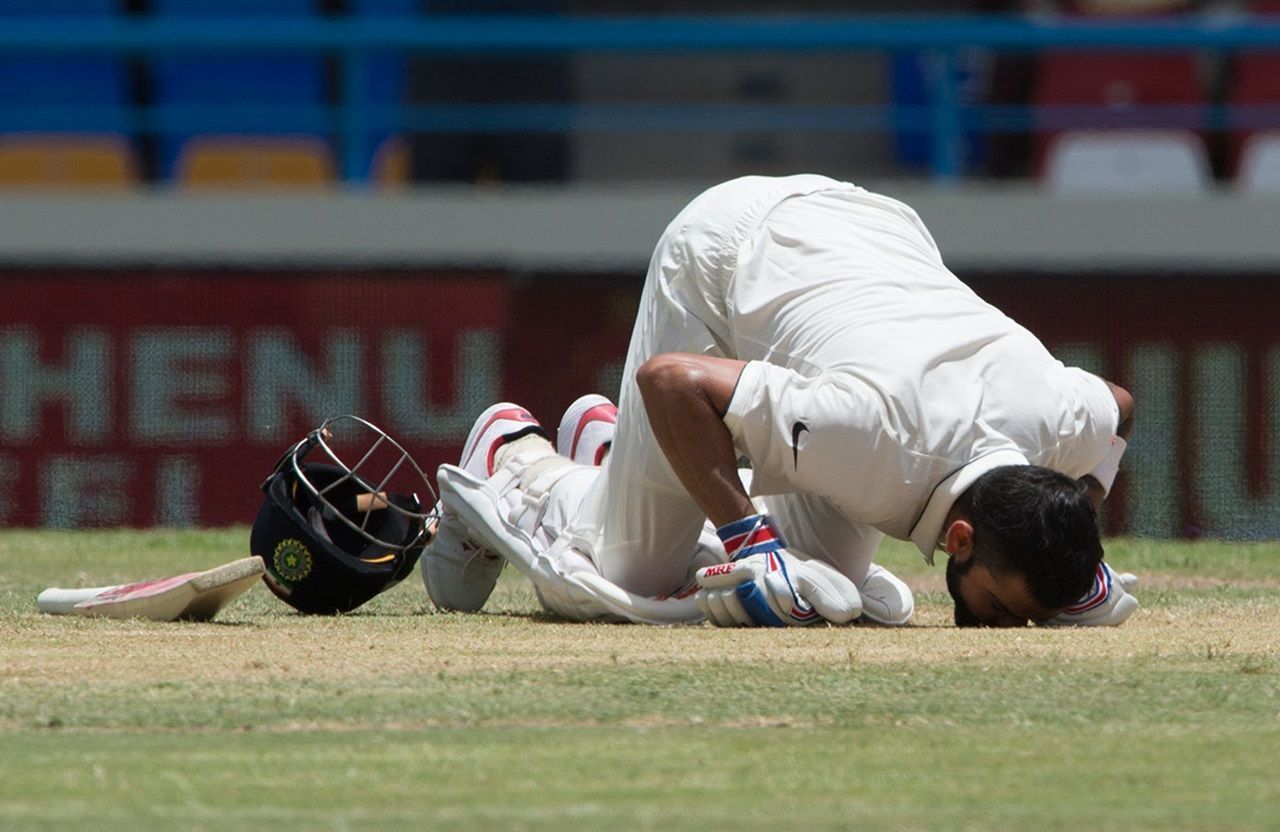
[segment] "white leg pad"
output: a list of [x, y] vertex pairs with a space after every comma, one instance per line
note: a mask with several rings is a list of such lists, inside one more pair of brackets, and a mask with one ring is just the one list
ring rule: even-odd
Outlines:
[[503, 495], [486, 481], [476, 478], [457, 466], [441, 465], [437, 475], [441, 502], [458, 516], [477, 540], [502, 555], [523, 574], [536, 582], [541, 567], [538, 562], [538, 548], [531, 534], [508, 520], [511, 507]]
[[873, 563], [869, 568], [867, 577], [857, 586], [863, 602], [863, 619], [887, 626], [900, 626], [909, 622], [914, 612], [914, 598], [911, 589], [900, 579], [883, 567]]
[[548, 509], [552, 488], [564, 478], [583, 469], [570, 460], [557, 454], [549, 442], [541, 436], [530, 435], [504, 446], [497, 452], [495, 473], [486, 482], [502, 499], [503, 509], [509, 521], [539, 539], [545, 548], [551, 541], [546, 536], [537, 534]]
[[541, 602], [549, 609], [574, 620], [628, 620], [640, 623], [663, 624], [693, 623], [703, 618], [693, 597], [657, 599], [637, 596], [600, 577], [589, 560], [568, 548], [564, 540], [547, 546], [536, 541], [536, 531], [525, 528], [529, 510], [536, 510], [540, 497], [522, 493], [517, 481], [526, 472], [545, 483], [547, 474], [555, 472], [550, 466], [536, 471], [532, 465], [522, 466], [517, 454], [504, 460], [502, 469], [488, 480], [479, 480], [455, 465], [441, 465], [437, 477], [442, 503], [461, 517], [475, 538], [502, 555], [533, 583]]
[[626, 591], [594, 572], [581, 571], [565, 576], [597, 603], [603, 606], [615, 615], [637, 623], [660, 625], [692, 624], [702, 621], [704, 617], [693, 594], [683, 597], [650, 598]]

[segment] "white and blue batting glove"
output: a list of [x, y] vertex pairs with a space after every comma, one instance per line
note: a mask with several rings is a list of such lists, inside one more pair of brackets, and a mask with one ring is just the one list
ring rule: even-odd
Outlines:
[[695, 597], [702, 612], [711, 623], [724, 627], [751, 626], [808, 626], [824, 620], [841, 624], [859, 617], [862, 611], [861, 599], [855, 584], [828, 564], [812, 560], [803, 560], [786, 551], [785, 541], [766, 515], [753, 515], [721, 527], [717, 531], [730, 558], [729, 562], [699, 569], [695, 576], [699, 590]]
[[1137, 587], [1138, 578], [1130, 573], [1117, 573], [1105, 563], [1100, 563], [1096, 571], [1093, 586], [1083, 598], [1046, 623], [1055, 626], [1120, 626], [1139, 608], [1138, 599], [1129, 592]]

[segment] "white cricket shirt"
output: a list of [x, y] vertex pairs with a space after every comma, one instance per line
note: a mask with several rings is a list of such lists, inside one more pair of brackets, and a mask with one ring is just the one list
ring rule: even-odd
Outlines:
[[893, 537], [912, 540], [930, 561], [951, 504], [983, 473], [1001, 465], [1032, 463], [1078, 477], [1090, 472], [1107, 454], [1120, 416], [1113, 396], [1103, 380], [1057, 361], [1031, 333], [977, 296], [945, 267], [928, 232], [912, 210], [900, 202], [834, 181], [833, 188], [781, 199], [741, 241], [726, 292], [729, 355], [747, 361], [724, 419], [740, 451], [752, 461], [752, 494], [803, 492], [828, 498], [853, 521], [868, 524]]

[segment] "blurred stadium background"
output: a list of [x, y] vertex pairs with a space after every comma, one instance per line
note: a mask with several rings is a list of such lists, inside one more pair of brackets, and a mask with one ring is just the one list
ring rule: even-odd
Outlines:
[[666, 222], [705, 185], [746, 173], [822, 172], [892, 194], [917, 207], [960, 277], [1038, 334], [1063, 358], [1122, 382], [1138, 396], [1140, 426], [1106, 522], [1113, 534], [1263, 538], [1280, 534], [1280, 2], [1160, 0], [769, 2], [745, 0], [442, 0], [0, 0], [0, 524], [8, 526], [215, 525], [250, 522], [260, 499], [257, 487], [284, 446], [333, 413], [360, 412], [401, 438], [426, 466], [452, 458], [480, 408], [504, 397], [524, 403], [553, 427], [564, 405], [586, 390], [615, 391], [648, 254]]

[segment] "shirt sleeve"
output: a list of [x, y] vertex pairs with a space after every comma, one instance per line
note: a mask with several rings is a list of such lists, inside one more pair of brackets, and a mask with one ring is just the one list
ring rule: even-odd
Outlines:
[[1078, 368], [1067, 367], [1065, 371], [1066, 397], [1075, 425], [1074, 431], [1060, 443], [1043, 463], [1072, 477], [1081, 477], [1093, 470], [1109, 453], [1119, 425], [1119, 405], [1104, 379]]

